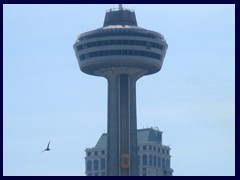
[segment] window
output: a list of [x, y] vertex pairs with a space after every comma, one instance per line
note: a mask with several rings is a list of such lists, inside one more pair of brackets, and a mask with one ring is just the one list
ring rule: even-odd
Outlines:
[[133, 40], [129, 40], [129, 45], [134, 45], [134, 41]]
[[94, 173], [94, 176], [99, 176], [99, 173]]
[[158, 152], [160, 152], [160, 148], [158, 148]]
[[104, 149], [103, 151], [102, 149], [101, 154], [104, 155], [105, 153]]
[[146, 167], [145, 167], [141, 169], [143, 170], [141, 171], [146, 171]]
[[116, 45], [121, 45], [121, 40], [116, 40]]
[[147, 176], [147, 173], [145, 172], [141, 174], [143, 175], [141, 176]]
[[92, 176], [92, 174], [90, 173], [88, 173], [87, 176]]
[[99, 164], [98, 160], [94, 160], [94, 170], [98, 170], [99, 168]]
[[92, 163], [89, 159], [87, 162], [87, 171], [91, 171], [92, 169]]
[[87, 152], [87, 156], [91, 156], [91, 152]]
[[143, 146], [143, 150], [146, 150], [146, 146]]
[[166, 163], [167, 168], [170, 168], [170, 160], [168, 159], [167, 158]]
[[152, 146], [149, 146], [149, 150], [152, 150]]
[[105, 172], [101, 172], [101, 176], [105, 176]]
[[96, 151], [95, 150], [94, 155], [98, 155], [98, 151]]
[[116, 55], [121, 55], [122, 54], [121, 50], [116, 50]]
[[142, 163], [143, 165], [147, 165], [147, 161], [148, 161], [147, 155], [143, 155], [142, 159]]
[[163, 148], [162, 151], [163, 155], [165, 152], [165, 150]]
[[149, 165], [152, 165], [152, 155], [149, 155]]
[[161, 159], [162, 158], [158, 157], [158, 167], [161, 167]]
[[128, 45], [128, 40], [123, 40], [123, 45]]
[[140, 165], [140, 156], [138, 154], [138, 160], [137, 158], [138, 162], [138, 165]]
[[153, 165], [156, 166], [157, 166], [157, 161], [156, 163], [157, 159], [155, 155], [153, 159]]
[[162, 158], [162, 167], [165, 168], [165, 158]]
[[156, 147], [154, 147], [153, 150], [156, 151]]
[[166, 152], [169, 156], [169, 150], [166, 150]]
[[101, 166], [101, 170], [104, 170], [105, 168], [105, 158], [101, 158], [100, 162]]

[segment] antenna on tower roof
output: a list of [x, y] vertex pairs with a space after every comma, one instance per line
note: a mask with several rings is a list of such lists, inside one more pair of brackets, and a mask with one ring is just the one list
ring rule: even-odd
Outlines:
[[119, 10], [123, 10], [123, 8], [122, 4], [119, 4]]

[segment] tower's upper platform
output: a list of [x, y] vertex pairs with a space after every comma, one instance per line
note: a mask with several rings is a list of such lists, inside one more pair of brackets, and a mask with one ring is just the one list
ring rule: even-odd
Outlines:
[[[117, 68], [126, 69], [127, 67], [140, 69], [141, 71], [145, 71], [144, 75], [156, 73], [161, 69], [168, 46], [164, 38], [160, 33], [152, 31], [139, 27], [138, 26], [134, 11], [122, 8], [120, 4], [118, 9], [111, 9], [106, 12], [104, 23], [102, 27], [95, 30], [83, 33], [79, 35], [74, 45], [75, 54], [78, 60], [79, 66], [82, 71], [88, 74], [95, 75], [99, 75], [99, 70], [104, 71], [110, 68]], [[131, 73], [127, 69], [124, 73]]]

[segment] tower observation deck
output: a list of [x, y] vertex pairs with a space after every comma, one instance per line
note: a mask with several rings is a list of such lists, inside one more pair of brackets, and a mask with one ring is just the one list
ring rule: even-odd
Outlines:
[[104, 23], [102, 28], [80, 34], [74, 45], [74, 48], [80, 69], [85, 73], [90, 75], [101, 76], [107, 79], [108, 83], [108, 114], [107, 131], [108, 135], [107, 142], [107, 176], [138, 176], [137, 157], [137, 127], [136, 104], [136, 83], [138, 79], [145, 75], [156, 73], [161, 70], [163, 62], [168, 46], [163, 36], [159, 33], [138, 27], [134, 10], [124, 9], [120, 3], [118, 9], [111, 9], [106, 12]]

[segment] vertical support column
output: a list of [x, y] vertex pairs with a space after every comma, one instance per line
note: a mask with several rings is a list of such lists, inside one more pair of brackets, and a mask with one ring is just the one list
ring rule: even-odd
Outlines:
[[129, 149], [130, 141], [130, 80], [129, 75], [125, 74], [121, 74], [119, 77], [119, 91], [120, 89], [119, 96], [119, 109], [120, 133], [120, 175], [123, 176], [129, 176], [129, 169], [131, 165], [129, 155], [130, 157], [130, 147]]
[[119, 158], [119, 95], [118, 82], [118, 78], [116, 75], [112, 75], [107, 78], [108, 80], [108, 114], [107, 133], [108, 133], [107, 140], [107, 176], [118, 176], [119, 174], [119, 163], [120, 165]]
[[137, 119], [136, 100], [136, 78], [133, 76], [131, 76], [130, 81], [130, 119], [130, 176], [138, 176], [138, 154], [137, 137]]

